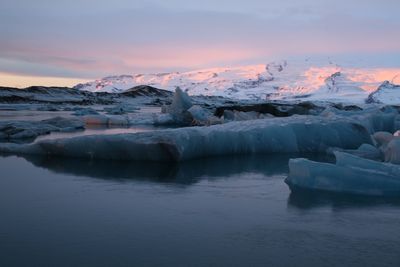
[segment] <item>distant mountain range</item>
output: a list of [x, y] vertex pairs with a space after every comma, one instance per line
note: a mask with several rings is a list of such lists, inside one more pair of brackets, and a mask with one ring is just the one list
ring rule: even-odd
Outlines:
[[73, 88], [93, 92], [102, 92], [119, 93], [140, 85], [147, 85], [172, 91], [179, 87], [192, 95], [199, 95], [220, 96], [238, 99], [256, 99], [289, 100], [299, 99], [310, 100], [321, 100], [347, 102], [380, 102], [390, 104], [400, 104], [400, 87], [395, 85], [400, 83], [400, 68], [369, 68], [343, 67], [331, 62], [312, 62], [308, 60], [282, 61], [265, 64], [227, 68], [214, 68], [195, 71], [149, 74], [143, 74], [112, 76], [83, 84], [78, 84]]

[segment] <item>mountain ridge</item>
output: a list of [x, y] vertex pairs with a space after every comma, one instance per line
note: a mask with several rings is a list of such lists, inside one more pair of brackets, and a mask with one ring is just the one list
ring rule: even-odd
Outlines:
[[237, 99], [288, 100], [306, 98], [312, 100], [321, 100], [355, 102], [365, 102], [369, 95], [375, 91], [387, 80], [395, 83], [400, 82], [400, 69], [342, 67], [331, 62], [327, 63], [303, 61], [291, 62], [284, 60], [265, 64], [251, 65], [236, 67], [213, 68], [194, 71], [149, 74], [115, 75], [83, 84], [78, 84], [73, 88], [86, 91], [120, 93], [138, 85], [145, 85], [172, 91], [178, 86], [191, 95], [220, 96]]

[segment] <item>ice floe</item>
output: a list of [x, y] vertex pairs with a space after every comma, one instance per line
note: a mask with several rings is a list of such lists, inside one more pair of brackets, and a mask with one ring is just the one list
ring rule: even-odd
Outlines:
[[314, 116], [291, 116], [293, 117], [255, 120], [239, 122], [234, 122], [206, 127], [191, 127], [131, 134], [87, 136], [54, 140], [47, 140], [27, 145], [20, 145], [0, 144], [0, 151], [11, 153], [44, 154], [73, 157], [80, 157], [125, 160], [177, 161], [214, 156], [264, 153], [268, 154], [277, 153], [318, 152], [323, 153], [330, 147], [337, 147], [345, 149], [356, 149], [363, 143], [372, 144], [372, 140], [368, 131], [360, 125], [350, 120], [344, 120], [340, 118], [330, 119]]
[[355, 156], [347, 153], [339, 152], [335, 152], [336, 164], [316, 162], [305, 159], [293, 159], [289, 161], [289, 175], [285, 182], [294, 190], [300, 189], [313, 190], [319, 190], [332, 192], [381, 196], [400, 196], [400, 166], [389, 163], [383, 163]]
[[33, 139], [41, 135], [48, 134], [52, 132], [66, 132], [79, 130], [84, 128], [84, 124], [81, 120], [77, 119], [71, 119], [59, 117], [54, 118], [40, 121], [0, 121], [0, 140], [13, 141], [21, 140], [26, 139]]

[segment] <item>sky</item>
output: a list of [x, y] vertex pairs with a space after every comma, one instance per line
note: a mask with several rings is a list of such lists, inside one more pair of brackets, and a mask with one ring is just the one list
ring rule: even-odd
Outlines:
[[276, 59], [285, 59], [291, 57], [327, 56], [371, 58], [371, 64], [400, 67], [400, 0], [252, 0], [206, 0], [198, 1], [184, 0], [116, 0], [112, 1], [100, 0], [0, 0], [0, 85], [21, 87], [34, 84], [70, 86], [80, 82], [117, 74], [149, 73], [192, 70], [200, 68], [260, 64]]

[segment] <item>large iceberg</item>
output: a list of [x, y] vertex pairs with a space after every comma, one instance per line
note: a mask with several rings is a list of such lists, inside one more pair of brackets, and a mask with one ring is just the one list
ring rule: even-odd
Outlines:
[[307, 159], [293, 159], [289, 161], [289, 175], [285, 182], [289, 185], [292, 190], [300, 189], [330, 191], [329, 192], [358, 194], [380, 196], [400, 196], [400, 166], [389, 163], [384, 163], [362, 158], [342, 152], [335, 152], [336, 164], [324, 163], [311, 161]]
[[13, 144], [0, 144], [0, 152], [20, 154], [42, 154], [73, 157], [127, 160], [176, 161], [222, 155], [238, 155], [242, 154], [271, 153], [325, 152], [329, 147], [337, 147], [345, 149], [356, 149], [362, 144], [373, 144], [369, 133], [365, 127], [351, 120], [347, 120], [340, 117], [326, 118], [315, 116], [300, 116], [296, 115], [288, 118], [273, 118], [238, 122], [234, 122], [206, 127], [191, 127], [130, 134], [84, 136], [71, 138], [52, 140], [44, 140], [36, 143], [23, 145]]

